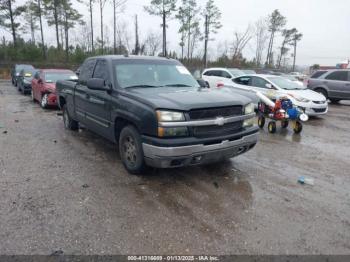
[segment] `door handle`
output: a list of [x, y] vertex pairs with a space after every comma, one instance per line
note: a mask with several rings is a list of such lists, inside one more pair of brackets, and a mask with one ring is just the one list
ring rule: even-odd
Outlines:
[[327, 81], [323, 81], [324, 84], [327, 84], [329, 82]]

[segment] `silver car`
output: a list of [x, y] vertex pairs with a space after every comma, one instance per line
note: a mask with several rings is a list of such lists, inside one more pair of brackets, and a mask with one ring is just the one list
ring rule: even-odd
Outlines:
[[330, 70], [323, 74], [317, 78], [310, 78], [307, 83], [307, 87], [312, 90], [313, 90], [322, 94], [332, 102], [336, 103], [340, 100], [350, 100], [350, 69], [338, 69], [336, 70]]

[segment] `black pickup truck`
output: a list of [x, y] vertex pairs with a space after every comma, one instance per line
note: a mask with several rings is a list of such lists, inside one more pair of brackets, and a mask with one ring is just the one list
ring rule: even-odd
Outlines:
[[100, 56], [86, 59], [80, 68], [79, 81], [59, 81], [56, 86], [58, 97], [59, 106], [63, 111], [64, 128], [73, 130], [78, 128], [78, 123], [82, 123], [85, 127], [118, 144], [121, 158], [126, 169], [131, 173], [140, 173], [145, 166], [164, 168], [201, 164], [223, 160], [243, 153], [254, 147], [258, 138], [258, 129], [254, 123], [254, 106], [248, 98], [219, 90], [201, 87], [184, 66], [176, 60], [166, 58], [127, 56]]

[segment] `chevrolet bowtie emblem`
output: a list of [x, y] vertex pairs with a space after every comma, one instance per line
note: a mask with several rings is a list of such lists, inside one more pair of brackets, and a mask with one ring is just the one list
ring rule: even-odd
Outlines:
[[223, 117], [217, 117], [215, 120], [215, 124], [219, 126], [223, 126], [225, 123], [225, 121]]

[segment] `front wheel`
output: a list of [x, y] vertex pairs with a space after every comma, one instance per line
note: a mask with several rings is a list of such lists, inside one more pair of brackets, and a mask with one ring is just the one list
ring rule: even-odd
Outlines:
[[268, 124], [268, 129], [269, 133], [275, 133], [276, 131], [276, 122], [272, 121], [271, 120]]
[[302, 122], [296, 121], [294, 124], [293, 131], [297, 134], [301, 133], [303, 127], [301, 123]]
[[258, 118], [258, 126], [261, 128], [263, 128], [265, 124], [265, 117], [261, 116]]
[[65, 128], [69, 130], [77, 130], [79, 127], [79, 123], [71, 118], [69, 115], [67, 107], [67, 105], [65, 104], [62, 109], [63, 111], [63, 119]]
[[44, 94], [43, 94], [41, 99], [40, 104], [43, 109], [47, 109], [48, 107], [48, 94], [46, 93]]
[[120, 134], [119, 143], [119, 150], [121, 159], [124, 166], [130, 174], [139, 174], [144, 170], [146, 166], [144, 160], [144, 156], [142, 146], [141, 137], [139, 133], [135, 127], [130, 125], [123, 128]]

